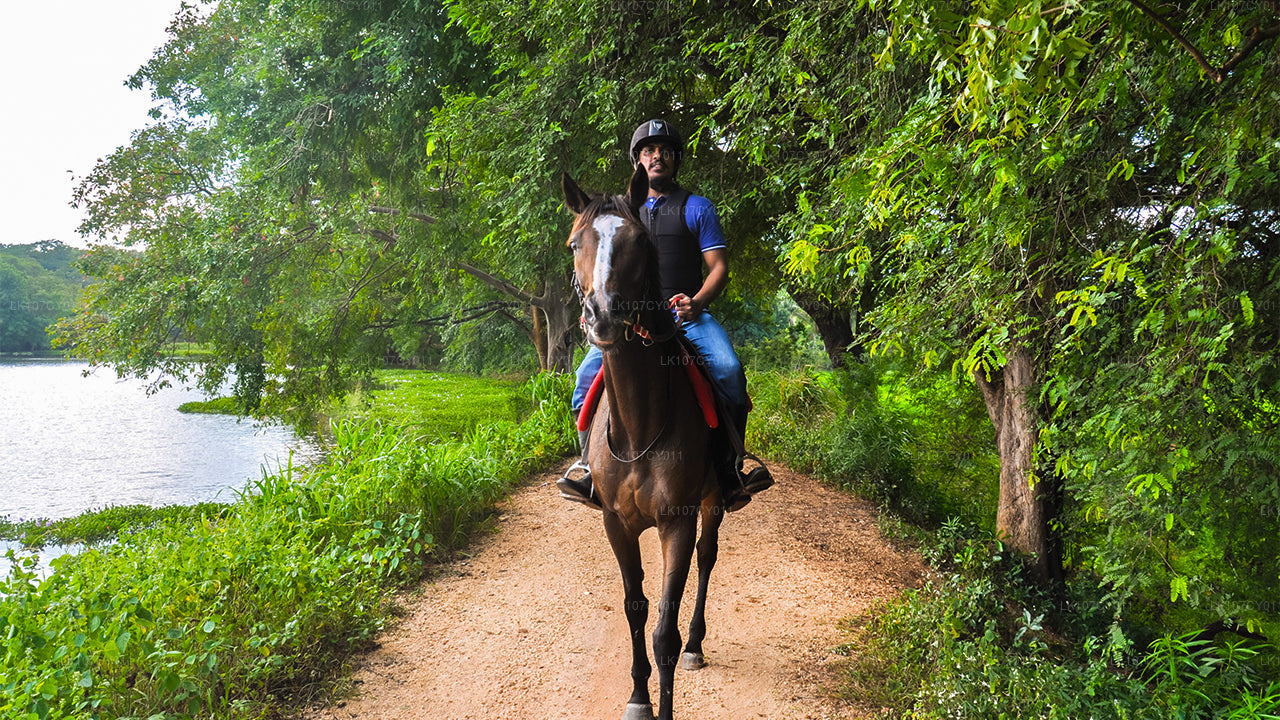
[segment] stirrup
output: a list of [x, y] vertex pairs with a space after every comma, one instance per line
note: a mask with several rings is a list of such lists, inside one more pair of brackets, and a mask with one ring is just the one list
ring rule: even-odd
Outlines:
[[774, 484], [774, 480], [764, 464], [759, 458], [748, 452], [744, 458], [752, 460], [758, 464], [758, 467], [754, 468], [744, 476], [740, 476], [743, 488], [748, 493], [753, 495], [763, 491], [769, 488]]
[[[603, 509], [601, 501], [594, 490], [589, 466], [581, 459], [574, 463], [556, 483], [562, 498], [599, 509]], [[575, 471], [582, 471], [584, 475], [575, 479], [568, 476]]]
[[736, 473], [739, 487], [728, 493], [724, 501], [725, 512], [734, 512], [743, 508], [749, 503], [754, 495], [767, 489], [774, 484], [774, 480], [761, 460], [748, 452], [744, 458], [753, 460], [760, 465], [744, 476], [740, 470]]

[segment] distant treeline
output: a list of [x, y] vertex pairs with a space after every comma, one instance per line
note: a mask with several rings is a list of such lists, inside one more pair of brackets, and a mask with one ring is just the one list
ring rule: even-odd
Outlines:
[[74, 312], [87, 280], [74, 265], [84, 252], [53, 239], [32, 244], [0, 245], [0, 353], [48, 351], [51, 339], [45, 329], [57, 320]]

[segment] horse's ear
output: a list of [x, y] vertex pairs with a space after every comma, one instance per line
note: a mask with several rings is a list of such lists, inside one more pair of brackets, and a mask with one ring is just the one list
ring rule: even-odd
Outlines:
[[627, 197], [628, 203], [633, 211], [638, 211], [640, 207], [644, 205], [647, 199], [649, 191], [649, 185], [647, 172], [643, 164], [637, 163], [629, 185]]
[[566, 205], [575, 215], [582, 213], [590, 202], [590, 198], [567, 173], [562, 172], [561, 183]]

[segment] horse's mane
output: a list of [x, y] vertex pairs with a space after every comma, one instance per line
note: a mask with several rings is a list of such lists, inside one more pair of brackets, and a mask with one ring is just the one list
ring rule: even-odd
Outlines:
[[646, 228], [630, 205], [626, 196], [620, 195], [592, 194], [590, 201], [582, 213], [577, 216], [573, 225], [572, 234], [592, 224], [602, 215], [615, 214], [638, 226], [643, 234], [648, 251], [645, 281], [644, 297], [647, 307], [657, 312], [651, 312], [654, 327], [649, 328], [656, 335], [662, 337], [675, 334], [678, 328], [671, 312], [667, 310], [667, 298], [661, 296], [662, 286], [659, 270], [659, 263], [656, 246], [651, 242]]

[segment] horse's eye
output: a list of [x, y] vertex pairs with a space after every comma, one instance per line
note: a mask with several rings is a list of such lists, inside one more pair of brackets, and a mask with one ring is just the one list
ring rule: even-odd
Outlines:
[[569, 246], [572, 251], [576, 253], [580, 248], [580, 243], [576, 240], [570, 240]]

